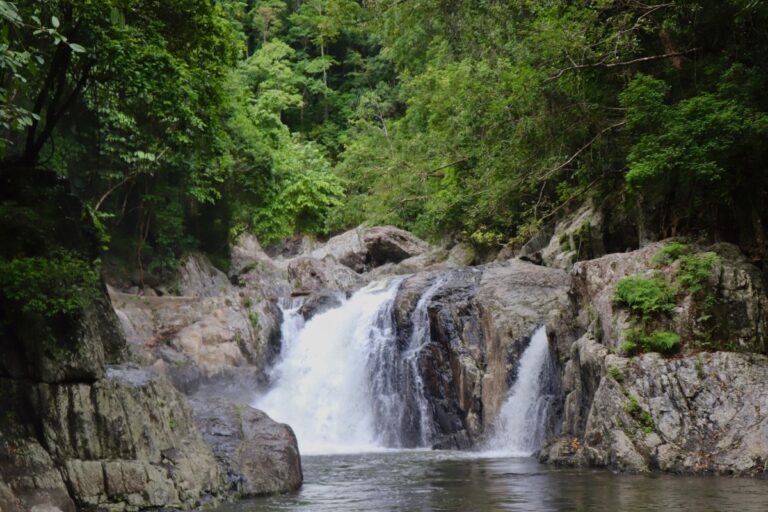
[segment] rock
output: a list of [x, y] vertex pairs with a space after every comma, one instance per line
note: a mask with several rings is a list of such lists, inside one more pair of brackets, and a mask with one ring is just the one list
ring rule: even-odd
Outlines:
[[[547, 246], [540, 249], [541, 261], [548, 266], [569, 270], [575, 262], [598, 257], [606, 254], [602, 236], [603, 220], [601, 212], [587, 204], [574, 213], [556, 224], [553, 234]], [[532, 250], [540, 246], [540, 240], [535, 237], [523, 248], [525, 252], [520, 255], [531, 257], [539, 252]]]
[[317, 260], [322, 260], [329, 256], [339, 263], [348, 267], [356, 272], [361, 273], [386, 263], [396, 263], [425, 252], [428, 248], [428, 244], [404, 230], [391, 226], [383, 226], [369, 227], [361, 226], [355, 229], [333, 237], [321, 246], [314, 250], [308, 255]]
[[119, 321], [109, 304], [105, 290], [83, 308], [75, 322], [64, 325], [54, 325], [46, 318], [27, 319], [14, 324], [13, 332], [0, 337], [0, 352], [4, 355], [0, 360], [0, 373], [16, 379], [24, 379], [52, 383], [71, 381], [93, 381], [102, 377], [107, 363], [120, 359], [125, 349], [125, 341], [119, 328]]
[[[715, 300], [710, 312], [711, 319], [704, 325], [697, 320], [697, 304], [689, 298], [684, 299], [673, 316], [657, 319], [658, 328], [664, 328], [680, 334], [685, 339], [691, 339], [699, 332], [709, 332], [709, 348], [737, 351], [768, 353], [768, 317], [764, 313], [768, 307], [768, 297], [766, 283], [762, 273], [733, 245], [721, 243], [709, 248], [690, 246], [696, 254], [711, 249], [721, 255], [721, 264], [711, 272], [710, 284]], [[610, 347], [618, 347], [625, 339], [625, 333], [630, 325], [630, 316], [627, 309], [616, 304], [615, 293], [617, 283], [624, 277], [635, 275], [650, 276], [660, 274], [673, 284], [680, 266], [676, 264], [661, 268], [654, 267], [651, 260], [670, 240], [651, 244], [639, 250], [623, 253], [612, 254], [592, 260], [579, 262], [573, 266], [574, 293], [582, 305], [580, 322], [594, 332], [599, 341]]]
[[38, 509], [58, 510], [64, 512], [75, 512], [75, 505], [70, 497], [64, 481], [50, 456], [36, 440], [29, 437], [7, 438], [0, 434], [0, 482], [0, 509], [8, 512]]
[[405, 280], [398, 294], [395, 310], [399, 346], [406, 347], [412, 330], [411, 315], [424, 291], [438, 279], [444, 280], [428, 304], [431, 342], [420, 353], [419, 362], [425, 386], [425, 394], [432, 407], [437, 433], [434, 446], [448, 448], [465, 448], [479, 440], [495, 418], [510, 386], [514, 381], [519, 359], [536, 327], [559, 319], [571, 304], [568, 295], [570, 279], [564, 271], [514, 261], [504, 265], [492, 265], [439, 273], [432, 272], [417, 274]]
[[703, 249], [712, 251], [720, 255], [722, 260], [719, 271], [713, 273], [711, 284], [716, 291], [717, 300], [712, 310], [713, 339], [722, 341], [723, 348], [728, 350], [768, 354], [768, 286], [764, 273], [750, 262], [746, 256], [733, 244], [720, 243]]
[[[675, 359], [664, 359], [656, 354], [647, 354], [630, 359], [610, 355], [593, 340], [584, 337], [574, 345], [573, 355], [580, 360], [569, 367], [570, 377], [563, 380], [563, 390], [566, 394], [566, 412], [562, 428], [562, 436], [550, 442], [540, 453], [540, 459], [545, 462], [601, 466], [623, 471], [639, 472], [657, 469], [679, 473], [703, 473], [766, 476], [768, 455], [768, 356], [722, 352], [697, 354]], [[607, 373], [608, 368], [615, 368], [612, 372], [619, 380]]]
[[[192, 255], [184, 263], [178, 289], [186, 295], [176, 296], [149, 297], [122, 293], [110, 288], [112, 302], [125, 334], [140, 363], [164, 372], [184, 391], [195, 391], [188, 386], [199, 378], [210, 379], [231, 373], [249, 364], [262, 369], [279, 351], [280, 326], [282, 314], [277, 304], [281, 297], [287, 297], [290, 291], [283, 272], [270, 263], [247, 264], [240, 270], [244, 273], [233, 276], [239, 286], [234, 285], [202, 255]], [[183, 364], [181, 369], [171, 366], [155, 365], [159, 359], [171, 364]], [[176, 351], [181, 357], [171, 355], [169, 349]], [[194, 371], [187, 370], [186, 365], [192, 365]]]
[[299, 310], [306, 321], [319, 314], [342, 305], [344, 297], [341, 292], [329, 290], [321, 290], [310, 295], [302, 304]]
[[271, 259], [262, 248], [257, 238], [250, 233], [247, 232], [240, 235], [230, 249], [231, 267], [230, 272], [234, 275], [245, 273], [248, 267], [253, 267], [257, 265], [261, 262], [269, 262]]
[[421, 272], [428, 272], [442, 270], [448, 270], [454, 266], [447, 261], [448, 253], [445, 249], [437, 247], [430, 249], [425, 252], [403, 260], [398, 263], [387, 263], [371, 270], [362, 276], [368, 280], [371, 281], [397, 275], [410, 274]]
[[303, 479], [301, 464], [296, 437], [289, 426], [275, 422], [263, 412], [244, 405], [236, 404], [223, 399], [206, 396], [192, 401], [195, 419], [207, 443], [211, 446], [216, 457], [227, 470], [227, 477], [233, 490], [242, 496], [249, 496], [280, 493], [295, 490], [301, 486]]
[[178, 289], [181, 296], [202, 298], [205, 297], [215, 297], [227, 295], [232, 286], [226, 275], [211, 264], [206, 256], [199, 254], [192, 254], [185, 259], [180, 268], [180, 276], [178, 284]]
[[[6, 399], [12, 402], [28, 433], [39, 437], [41, 442], [27, 443], [24, 452], [14, 451], [17, 457], [11, 464], [13, 475], [24, 475], [24, 467], [29, 469], [30, 479], [12, 482], [11, 486], [22, 501], [29, 501], [29, 496], [44, 495], [49, 502], [63, 510], [74, 510], [74, 506], [67, 508], [70, 493], [78, 507], [123, 508], [173, 507], [188, 508], [209, 496], [226, 494], [227, 488], [222, 470], [194, 424], [187, 401], [169, 383], [147, 371], [125, 367], [108, 369], [106, 378], [91, 384], [46, 384], [20, 385], [8, 380], [2, 383], [7, 392]], [[25, 439], [22, 430], [14, 439]]]
[[345, 291], [350, 291], [359, 286], [364, 282], [360, 275], [346, 266], [339, 264], [332, 257], [321, 260], [305, 257], [298, 257], [290, 261], [287, 266], [288, 276], [293, 288], [292, 295], [306, 295], [322, 289], [335, 289]]
[[462, 243], [458, 243], [451, 248], [448, 255], [447, 262], [449, 266], [460, 267], [468, 266], [474, 263], [476, 258], [475, 252], [470, 245]]
[[368, 257], [373, 267], [379, 266], [386, 263], [396, 263], [424, 252], [428, 249], [428, 244], [406, 231], [390, 226], [378, 226], [367, 229], [363, 236], [363, 243], [368, 253]]
[[367, 252], [363, 240], [364, 232], [366, 228], [362, 226], [330, 238], [327, 242], [319, 247], [314, 249], [308, 256], [318, 261], [323, 260], [327, 257], [331, 257], [335, 261], [359, 273], [363, 272], [368, 269], [367, 261]]
[[615, 303], [615, 289], [618, 281], [627, 276], [642, 275], [649, 277], [656, 271], [652, 269], [651, 259], [663, 247], [663, 243], [654, 243], [634, 252], [611, 254], [597, 259], [575, 263], [573, 268], [574, 292], [580, 304], [584, 305], [580, 312], [580, 322], [596, 334], [597, 339], [609, 347], [618, 347], [625, 339], [625, 332], [630, 324], [629, 312]]

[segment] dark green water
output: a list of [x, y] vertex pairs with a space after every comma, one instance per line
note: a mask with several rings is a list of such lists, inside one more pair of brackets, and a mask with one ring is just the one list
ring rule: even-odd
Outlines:
[[288, 495], [255, 499], [224, 507], [219, 512], [284, 511], [340, 512], [349, 511], [422, 511], [426, 512], [503, 511], [550, 512], [560, 511], [615, 512], [629, 511], [768, 512], [768, 481], [725, 477], [699, 477], [615, 475], [607, 471], [591, 470], [555, 469], [538, 464], [534, 459], [480, 457], [451, 452], [404, 451], [366, 454], [309, 456], [303, 458], [305, 484], [300, 491]]

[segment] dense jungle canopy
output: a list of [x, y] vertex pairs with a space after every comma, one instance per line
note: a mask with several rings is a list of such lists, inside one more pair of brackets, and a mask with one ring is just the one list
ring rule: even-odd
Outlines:
[[[395, 224], [435, 241], [449, 236], [490, 254], [509, 242], [519, 243], [582, 203], [592, 201], [610, 220], [608, 244], [621, 251], [647, 238], [682, 235], [735, 242], [756, 259], [765, 257], [768, 210], [766, 159], [768, 127], [768, 3], [757, 0], [0, 0], [0, 159], [4, 173], [56, 172], [85, 203], [109, 253], [147, 274], [163, 275], [186, 250], [203, 250], [224, 263], [229, 241], [249, 229], [265, 244], [293, 234], [328, 235], [365, 222]], [[7, 200], [2, 208], [5, 241], [22, 232], [31, 240], [42, 230], [39, 211]], [[48, 269], [20, 244], [7, 244], [1, 256], [5, 276]], [[57, 246], [38, 250], [55, 268], [82, 271], [78, 258]], [[23, 286], [7, 277], [3, 289], [21, 294]]]

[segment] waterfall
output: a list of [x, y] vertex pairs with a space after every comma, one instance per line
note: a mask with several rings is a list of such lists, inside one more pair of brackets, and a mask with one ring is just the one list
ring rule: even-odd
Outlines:
[[486, 445], [487, 450], [497, 451], [516, 456], [529, 456], [542, 446], [547, 433], [546, 427], [551, 407], [555, 397], [553, 387], [555, 368], [549, 352], [548, 340], [545, 327], [542, 326], [535, 331], [529, 345], [524, 352], [520, 360], [517, 379], [501, 409], [493, 428], [493, 436]]
[[284, 310], [283, 341], [281, 356], [272, 373], [274, 384], [271, 390], [254, 401], [254, 406], [265, 411], [278, 421], [287, 423], [293, 427], [303, 453], [324, 453], [364, 451], [386, 447], [380, 434], [382, 427], [377, 424], [373, 396], [376, 380], [381, 372], [379, 366], [393, 361], [378, 361], [371, 354], [386, 353], [386, 347], [395, 347], [395, 328], [392, 310], [401, 278], [386, 282], [374, 283], [359, 291], [339, 307], [317, 315], [302, 326], [295, 318], [299, 311]]
[[[395, 311], [396, 298], [403, 278], [371, 284], [343, 301], [339, 307], [318, 314], [305, 323], [300, 311], [300, 303], [283, 304], [282, 345], [280, 357], [270, 372], [271, 388], [253, 402], [254, 407], [265, 411], [276, 420], [290, 424], [296, 433], [302, 453], [332, 453], [370, 451], [386, 448], [431, 447], [435, 436], [435, 414], [425, 392], [422, 369], [431, 339], [429, 306], [446, 281], [446, 275], [434, 277], [419, 298], [407, 322], [409, 328], [398, 336]], [[514, 455], [529, 455], [540, 447], [544, 440], [549, 411], [554, 395], [552, 389], [554, 367], [550, 358], [546, 332], [543, 327], [535, 332], [520, 361], [517, 381], [513, 385], [494, 426], [494, 436], [487, 444], [487, 449]]]
[[420, 297], [410, 319], [411, 333], [406, 347], [400, 347], [393, 341], [379, 344], [368, 358], [372, 377], [372, 395], [374, 412], [378, 427], [378, 439], [383, 445], [393, 447], [426, 447], [431, 445], [434, 432], [433, 417], [431, 407], [424, 394], [424, 384], [419, 366], [419, 358], [422, 351], [430, 342], [430, 328], [428, 310], [429, 303], [445, 282], [445, 276], [438, 276]]

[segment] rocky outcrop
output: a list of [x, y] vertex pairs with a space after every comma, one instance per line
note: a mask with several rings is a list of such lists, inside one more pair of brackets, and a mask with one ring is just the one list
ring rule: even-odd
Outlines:
[[17, 427], [8, 441], [3, 472], [10, 474], [10, 487], [25, 504], [45, 496], [49, 504], [59, 507], [73, 501], [81, 508], [91, 507], [107, 510], [135, 509], [164, 506], [189, 508], [226, 491], [223, 473], [195, 426], [185, 399], [166, 381], [142, 369], [109, 369], [105, 378], [92, 384], [28, 384], [4, 380], [6, 410], [15, 410]]
[[424, 252], [428, 249], [428, 245], [408, 232], [392, 226], [381, 226], [373, 227], [361, 226], [355, 229], [333, 237], [321, 246], [314, 250], [308, 255], [317, 260], [322, 260], [329, 257], [341, 264], [361, 273], [386, 263], [396, 263]]
[[[184, 296], [169, 296], [168, 291], [145, 290], [145, 295], [112, 293], [118, 310], [113, 311], [103, 283], [80, 301], [64, 295], [66, 314], [35, 314], [15, 297], [0, 296], [3, 322], [0, 328], [0, 480], [0, 509], [12, 512], [93, 510], [190, 509], [233, 496], [225, 472], [195, 424], [186, 398], [157, 372], [126, 365], [130, 346], [133, 361], [183, 370], [191, 366], [208, 369], [267, 360], [275, 328], [279, 337], [279, 317], [264, 314], [272, 323], [263, 323], [255, 314], [277, 304], [264, 298], [289, 290], [282, 270], [272, 267], [253, 278], [254, 269], [242, 268], [235, 285], [200, 256], [194, 256], [185, 262], [177, 288]], [[28, 175], [30, 180], [47, 179], [51, 182], [12, 189], [35, 197], [9, 197], [8, 174], [0, 193], [3, 206], [34, 203], [35, 218], [43, 238], [28, 238], [29, 247], [15, 247], [10, 258], [27, 257], [53, 261], [50, 255], [63, 250], [85, 266], [98, 256], [98, 236], [86, 222], [82, 204], [67, 193], [62, 181], [36, 170]], [[275, 432], [255, 411], [246, 452], [250, 461], [261, 450], [270, 454], [279, 450], [284, 440], [287, 451], [296, 445]], [[260, 468], [262, 480], [275, 488], [284, 477], [288, 486], [295, 486], [295, 478], [274, 466]], [[0, 224], [3, 233], [17, 229], [3, 220]], [[237, 335], [251, 333], [250, 343]], [[117, 318], [130, 341], [127, 345]], [[248, 287], [255, 282], [271, 286]]]
[[[573, 269], [573, 294], [579, 313], [574, 333], [587, 331], [576, 343], [559, 343], [563, 404], [562, 435], [550, 441], [540, 453], [541, 461], [563, 464], [596, 466], [634, 472], [657, 470], [685, 473], [765, 475], [768, 456], [768, 404], [764, 387], [768, 369], [765, 345], [765, 284], [763, 276], [735, 247], [727, 244], [693, 248], [694, 253], [711, 249], [722, 258], [710, 275], [711, 304], [706, 323], [696, 314], [699, 299], [689, 295], [679, 299], [673, 313], [654, 320], [656, 325], [680, 334], [683, 339], [682, 355], [669, 359], [653, 353], [627, 358], [614, 353], [626, 337], [631, 321], [629, 312], [615, 302], [615, 288], [621, 278], [631, 275], [659, 275], [673, 283], [680, 269], [678, 264], [657, 265], [651, 260], [667, 242], [659, 242], [633, 252], [610, 255], [576, 264]], [[716, 352], [700, 352], [701, 348], [727, 350]]]
[[[691, 340], [703, 331], [707, 331], [706, 344], [699, 344], [700, 348], [749, 352], [768, 353], [768, 295], [764, 276], [734, 245], [722, 243], [709, 247], [691, 247], [694, 254], [712, 250], [720, 256], [720, 261], [711, 272], [708, 286], [712, 291], [712, 306], [708, 313], [706, 322], [697, 317], [697, 303], [689, 296], [682, 299], [673, 313], [667, 317], [659, 319], [660, 325]], [[574, 292], [580, 307], [580, 323], [595, 333], [597, 339], [609, 347], [617, 347], [624, 342], [631, 319], [628, 310], [617, 304], [615, 298], [617, 283], [624, 277], [638, 275], [648, 277], [659, 274], [674, 284], [679, 268], [679, 263], [661, 267], [653, 264], [652, 259], [670, 240], [651, 244], [636, 251], [612, 254], [592, 260], [577, 263], [573, 268]]]
[[233, 276], [234, 284], [202, 255], [190, 255], [181, 267], [177, 291], [181, 295], [141, 296], [109, 289], [113, 305], [120, 320], [125, 334], [140, 363], [168, 376], [178, 388], [186, 392], [193, 392], [201, 382], [245, 369], [256, 371], [263, 368], [279, 351], [279, 340], [281, 313], [278, 304], [279, 299], [288, 295], [290, 289], [283, 272], [272, 264], [258, 259], [248, 259], [245, 248], [239, 248], [240, 273]]
[[236, 404], [223, 398], [206, 395], [191, 401], [195, 420], [206, 441], [211, 447], [217, 459], [226, 470], [227, 478], [231, 489], [241, 496], [249, 496], [280, 493], [294, 490], [301, 486], [303, 479], [301, 464], [296, 437], [289, 426], [275, 422], [265, 413], [243, 404]]
[[477, 442], [491, 425], [515, 377], [518, 361], [536, 327], [549, 322], [562, 321], [562, 316], [568, 312], [570, 278], [565, 272], [518, 261], [513, 261], [506, 264], [454, 271], [443, 274], [418, 274], [404, 281], [397, 298], [396, 315], [399, 343], [405, 347], [411, 330], [410, 313], [424, 290], [438, 278], [445, 280], [428, 304], [431, 334], [429, 344], [421, 351], [420, 364], [426, 387], [425, 393], [432, 407], [438, 435], [434, 445], [444, 448], [464, 448]]
[[541, 461], [575, 465], [605, 466], [624, 471], [639, 472], [658, 470], [680, 473], [703, 473], [757, 476], [768, 474], [768, 360], [765, 356], [722, 352], [697, 354], [675, 359], [664, 359], [657, 354], [648, 354], [629, 359], [610, 354], [604, 347], [586, 336], [573, 345], [571, 359], [566, 366], [563, 384], [565, 403], [562, 435], [551, 441], [540, 453]]

